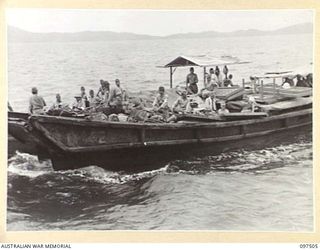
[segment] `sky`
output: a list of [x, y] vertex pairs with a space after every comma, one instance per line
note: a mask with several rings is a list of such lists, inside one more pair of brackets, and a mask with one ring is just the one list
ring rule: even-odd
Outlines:
[[6, 9], [6, 20], [8, 25], [16, 27], [33, 32], [64, 32], [97, 31], [132, 32], [132, 33], [162, 36], [179, 33], [210, 31], [228, 32], [236, 30], [254, 29], [265, 30], [273, 30], [296, 24], [308, 22], [313, 22], [313, 10], [265, 10], [243, 11], [174, 11], [130, 10], [73, 10], [51, 9]]

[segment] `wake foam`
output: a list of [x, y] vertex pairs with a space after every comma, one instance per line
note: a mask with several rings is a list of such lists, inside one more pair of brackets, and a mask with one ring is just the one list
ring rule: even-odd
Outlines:
[[236, 151], [186, 160], [178, 160], [170, 162], [166, 165], [159, 169], [131, 174], [127, 174], [122, 172], [115, 172], [106, 170], [97, 166], [90, 166], [73, 170], [58, 171], [54, 171], [50, 160], [43, 161], [39, 161], [37, 157], [26, 153], [22, 153], [18, 152], [8, 160], [8, 170], [9, 174], [14, 175], [28, 176], [30, 178], [35, 178], [45, 174], [65, 176], [70, 178], [74, 177], [78, 177], [87, 181], [92, 181], [104, 184], [122, 184], [132, 181], [136, 181], [147, 178], [151, 178], [158, 175], [189, 174], [211, 174], [218, 171], [233, 172], [265, 171], [281, 167], [289, 167], [297, 161], [305, 161], [312, 160], [312, 142], [308, 143], [297, 143], [288, 145], [280, 146], [253, 151]]
[[89, 180], [91, 180], [104, 184], [114, 183], [115, 184], [123, 184], [132, 181], [136, 181], [147, 178], [151, 178], [157, 175], [166, 173], [169, 165], [167, 165], [162, 168], [155, 170], [147, 171], [138, 173], [130, 174], [126, 174], [119, 172], [112, 172], [96, 166], [90, 166], [82, 168], [76, 170], [58, 171], [70, 177], [74, 176], [85, 178]]
[[21, 153], [17, 151], [15, 155], [11, 157], [8, 161], [8, 170], [9, 174], [12, 174], [26, 176], [32, 178], [36, 177], [40, 175], [46, 174], [53, 171], [52, 165], [50, 160], [43, 161], [39, 161], [37, 156], [32, 155], [25, 153]]

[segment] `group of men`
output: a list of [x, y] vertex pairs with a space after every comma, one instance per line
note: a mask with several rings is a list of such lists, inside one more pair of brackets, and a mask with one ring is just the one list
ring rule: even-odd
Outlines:
[[[71, 106], [63, 104], [60, 94], [57, 94], [55, 103], [49, 109], [61, 109], [68, 108], [74, 111], [91, 110], [96, 111], [100, 111], [107, 115], [123, 113], [130, 115], [137, 116], [139, 120], [142, 116], [144, 120], [151, 117], [159, 117], [166, 122], [177, 121], [177, 114], [194, 114], [221, 115], [229, 113], [224, 100], [219, 100], [216, 96], [216, 88], [234, 86], [232, 82], [232, 75], [228, 73], [228, 68], [224, 66], [223, 71], [224, 77], [221, 75], [219, 67], [210, 69], [205, 81], [204, 88], [199, 91], [198, 86], [198, 78], [194, 71], [193, 67], [190, 68], [190, 72], [187, 76], [186, 81], [186, 88], [176, 92], [180, 95], [173, 103], [173, 105], [169, 106], [168, 97], [164, 87], [160, 86], [152, 104], [152, 108], [147, 108], [141, 98], [134, 100], [129, 98], [125, 90], [121, 88], [119, 79], [116, 79], [114, 86], [110, 87], [109, 81], [100, 80], [100, 87], [96, 95], [92, 89], [89, 91], [89, 95], [87, 95], [84, 87], [81, 87], [79, 95], [75, 95], [75, 101]], [[32, 96], [30, 99], [30, 113], [35, 114], [42, 114], [46, 104], [43, 98], [38, 95], [38, 90], [34, 87], [32, 90]], [[247, 105], [243, 107], [241, 112], [254, 112], [257, 107], [254, 98], [246, 100]], [[302, 79], [297, 77], [298, 84], [301, 84]], [[310, 77], [312, 82], [312, 75], [305, 80], [310, 82]], [[250, 79], [253, 81], [256, 79]]]
[[[94, 90], [90, 90], [88, 96], [86, 93], [85, 87], [82, 86], [80, 89], [80, 94], [74, 96], [75, 100], [71, 106], [67, 104], [62, 102], [61, 95], [56, 93], [56, 99], [53, 105], [49, 107], [49, 110], [62, 109], [69, 109], [74, 111], [78, 111], [100, 107], [108, 108], [110, 113], [120, 113], [123, 109], [123, 105], [127, 100], [128, 96], [125, 90], [121, 88], [119, 79], [115, 79], [115, 85], [111, 87], [109, 81], [100, 80], [100, 88], [95, 96]], [[32, 95], [29, 101], [29, 110], [31, 114], [42, 114], [45, 112], [44, 109], [47, 106], [45, 101], [42, 97], [38, 95], [38, 91], [36, 87], [33, 87], [31, 91]]]
[[284, 88], [288, 88], [296, 86], [297, 87], [313, 87], [313, 75], [314, 74], [310, 73], [305, 76], [305, 77], [299, 74], [296, 75], [292, 77], [285, 77], [283, 80], [282, 87]]
[[[178, 99], [177, 99], [170, 108], [168, 102], [168, 97], [163, 86], [159, 87], [158, 93], [153, 102], [153, 109], [159, 112], [166, 113], [170, 112], [173, 115], [167, 120], [176, 120], [176, 114], [194, 114], [217, 115], [224, 115], [230, 113], [224, 100], [217, 98], [216, 93], [217, 88], [234, 86], [232, 79], [233, 78], [232, 74], [228, 74], [229, 71], [226, 65], [223, 69], [224, 77], [220, 72], [218, 65], [215, 69], [211, 68], [206, 76], [206, 79], [203, 88], [199, 90], [197, 83], [198, 83], [198, 78], [194, 71], [193, 67], [190, 68], [190, 72], [187, 76], [186, 81], [186, 89], [180, 91]], [[259, 106], [256, 102], [254, 97], [250, 96], [251, 97], [245, 97], [242, 104], [242, 107], [232, 107], [239, 109], [240, 112], [252, 112], [259, 111]]]
[[[218, 66], [214, 67], [216, 69], [210, 68], [209, 73], [206, 73], [206, 77], [205, 81], [204, 86], [208, 91], [212, 91], [217, 87], [229, 87], [233, 86], [232, 78], [233, 78], [232, 74], [227, 75], [229, 71], [226, 65], [225, 67], [224, 65], [223, 72], [225, 76], [223, 77]], [[197, 94], [199, 90], [197, 85], [198, 81], [198, 77], [196, 73], [194, 73], [194, 69], [192, 66], [190, 69], [190, 73], [187, 75], [186, 80], [186, 85], [188, 94]]]
[[[218, 67], [210, 69], [204, 89], [198, 90], [198, 78], [192, 67], [187, 77], [187, 88], [177, 92], [179, 96], [175, 101], [170, 108], [168, 102], [168, 97], [163, 86], [159, 87], [158, 92], [154, 99], [151, 109], [146, 108], [142, 101], [129, 99], [125, 90], [121, 88], [119, 79], [115, 79], [115, 85], [111, 87], [109, 82], [104, 80], [100, 80], [100, 87], [96, 95], [91, 88], [88, 96], [84, 87], [81, 87], [80, 94], [74, 96], [76, 101], [70, 106], [63, 103], [60, 94], [56, 94], [56, 101], [48, 110], [68, 109], [76, 112], [86, 110], [100, 111], [107, 115], [123, 113], [130, 115], [134, 114], [145, 119], [152, 117], [156, 117], [168, 122], [177, 121], [177, 114], [183, 114], [202, 113], [215, 115], [219, 115], [229, 113], [225, 102], [216, 98], [214, 88], [226, 86], [233, 86], [232, 80], [232, 75], [227, 76], [228, 70], [226, 66], [224, 69], [225, 79], [223, 80]], [[42, 97], [38, 95], [38, 90], [34, 87], [32, 90], [32, 96], [30, 99], [30, 113], [35, 114], [43, 114], [46, 103]]]
[[[178, 93], [180, 96], [176, 99], [171, 107], [169, 106], [168, 101], [168, 97], [163, 86], [160, 86], [157, 94], [153, 102], [153, 110], [164, 114], [168, 117], [168, 121], [175, 121], [177, 117], [176, 114], [194, 114], [198, 113], [216, 115], [221, 115], [229, 113], [229, 111], [226, 107], [225, 101], [219, 100], [216, 96], [214, 91], [209, 92], [209, 91], [198, 94], [188, 95], [188, 90], [183, 90]], [[171, 116], [168, 116], [171, 112]]]

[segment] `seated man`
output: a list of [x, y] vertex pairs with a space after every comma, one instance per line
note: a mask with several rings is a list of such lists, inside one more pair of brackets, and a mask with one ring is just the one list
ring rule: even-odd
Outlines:
[[218, 114], [221, 115], [223, 115], [229, 113], [229, 111], [226, 107], [226, 102], [225, 101], [221, 101], [220, 104], [221, 106], [219, 110], [218, 109]]
[[72, 116], [72, 111], [69, 106], [68, 104], [65, 104], [62, 102], [60, 94], [56, 94], [56, 100], [50, 108], [46, 113], [46, 114], [56, 116]]
[[217, 99], [215, 93], [216, 92], [210, 92], [209, 95], [210, 96], [205, 99], [205, 109], [208, 111], [212, 112], [216, 112], [217, 110]]
[[190, 109], [190, 103], [187, 97], [187, 91], [185, 90], [181, 92], [181, 96], [175, 101], [172, 107], [173, 112], [180, 113], [184, 113], [189, 111]]
[[213, 91], [217, 88], [219, 87], [217, 83], [214, 81], [210, 81], [207, 85], [206, 83], [206, 87], [200, 90], [198, 95], [202, 98], [204, 92], [205, 93], [211, 92]]
[[313, 87], [313, 75], [314, 74], [310, 73], [306, 76], [306, 82], [309, 87]]
[[128, 120], [130, 122], [144, 122], [151, 117], [151, 112], [148, 111], [143, 108], [145, 108], [143, 100], [138, 98], [136, 98], [129, 102], [129, 103], [127, 111], [129, 115]]
[[156, 111], [165, 110], [163, 109], [168, 109], [168, 97], [166, 93], [165, 95], [165, 90], [163, 86], [160, 86], [158, 90], [158, 93], [155, 98], [153, 104], [153, 109]]
[[253, 96], [249, 96], [248, 99], [248, 101], [247, 105], [246, 105], [242, 108], [241, 112], [245, 113], [254, 112], [258, 109], [257, 103], [255, 102], [255, 98]]
[[85, 105], [82, 98], [81, 93], [80, 95], [75, 95], [75, 97], [74, 95], [75, 101], [72, 105], [72, 109], [78, 111], [83, 110], [85, 109]]
[[33, 87], [32, 90], [32, 95], [29, 100], [29, 110], [31, 114], [44, 114], [44, 110], [43, 110], [46, 105], [45, 101], [44, 101], [43, 97], [42, 97], [38, 95], [38, 91], [36, 87]]
[[296, 87], [309, 87], [308, 83], [307, 82], [302, 75], [298, 74], [297, 73], [296, 78], [297, 78]]
[[209, 81], [211, 82], [207, 84], [206, 90], [210, 91], [214, 91], [215, 89], [219, 87], [219, 85], [214, 81]]
[[292, 78], [286, 77], [284, 79], [283, 77], [283, 82], [281, 86], [283, 87], [281, 88], [286, 88], [286, 89], [294, 86], [294, 82]]
[[223, 82], [223, 86], [226, 87], [232, 87], [233, 86], [233, 82], [232, 81], [233, 75], [231, 74], [229, 74], [228, 78], [226, 78]]
[[191, 113], [193, 109], [192, 110], [191, 104], [188, 98], [187, 97], [187, 91], [185, 90], [181, 92], [181, 96], [175, 101], [172, 107], [173, 112], [176, 113], [172, 115], [167, 119], [167, 122], [176, 122], [178, 119], [177, 115], [175, 115], [175, 114], [180, 114]]
[[67, 104], [63, 104], [61, 99], [61, 95], [59, 93], [57, 94], [56, 95], [56, 100], [54, 104], [49, 108], [52, 109], [60, 109], [68, 107], [68, 105]]

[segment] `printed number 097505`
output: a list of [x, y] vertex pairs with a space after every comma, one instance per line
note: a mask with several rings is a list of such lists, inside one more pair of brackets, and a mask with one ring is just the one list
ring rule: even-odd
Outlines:
[[300, 246], [299, 244], [300, 248], [305, 249], [317, 249], [318, 248], [318, 244], [300, 244]]

